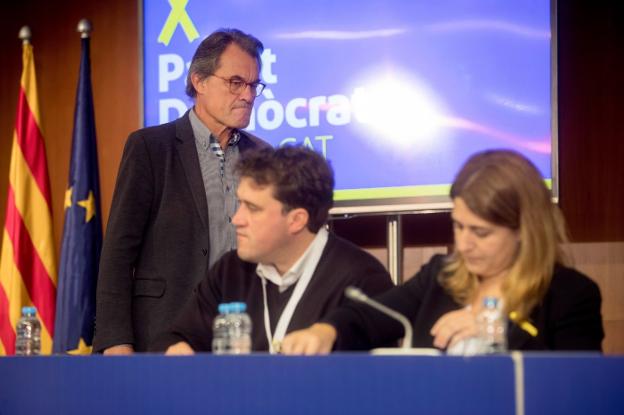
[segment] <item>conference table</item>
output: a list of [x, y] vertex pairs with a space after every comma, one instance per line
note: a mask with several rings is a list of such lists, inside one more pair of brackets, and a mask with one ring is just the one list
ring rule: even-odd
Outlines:
[[43, 414], [296, 414], [624, 414], [624, 357], [585, 353], [515, 353], [492, 356], [457, 357], [445, 356], [375, 356], [364, 353], [337, 353], [327, 356], [287, 356], [260, 354], [241, 356], [217, 356], [209, 354], [173, 357], [147, 354], [131, 356], [53, 356], [0, 358], [0, 415]]

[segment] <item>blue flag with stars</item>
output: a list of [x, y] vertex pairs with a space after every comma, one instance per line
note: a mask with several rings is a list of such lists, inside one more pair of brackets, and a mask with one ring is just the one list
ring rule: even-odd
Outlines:
[[89, 37], [82, 37], [81, 61], [76, 99], [69, 178], [64, 201], [65, 218], [61, 250], [61, 259], [58, 279], [56, 315], [53, 349], [54, 353], [90, 354], [94, 330], [96, 286], [102, 240], [102, 233], [98, 163], [90, 65]]

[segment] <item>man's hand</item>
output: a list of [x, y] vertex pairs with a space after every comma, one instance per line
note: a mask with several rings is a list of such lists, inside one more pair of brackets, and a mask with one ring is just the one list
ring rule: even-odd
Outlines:
[[166, 350], [165, 354], [168, 355], [193, 355], [194, 353], [193, 349], [191, 347], [188, 343], [184, 342], [179, 342], [177, 343], [172, 345]]
[[130, 355], [134, 353], [134, 350], [132, 345], [128, 344], [120, 344], [122, 345], [118, 345], [110, 347], [104, 350], [103, 353], [105, 355]]
[[281, 347], [281, 353], [289, 355], [303, 355], [326, 354], [330, 353], [332, 349], [337, 336], [336, 329], [331, 325], [324, 323], [316, 323], [307, 329], [295, 331], [287, 335], [282, 342]]

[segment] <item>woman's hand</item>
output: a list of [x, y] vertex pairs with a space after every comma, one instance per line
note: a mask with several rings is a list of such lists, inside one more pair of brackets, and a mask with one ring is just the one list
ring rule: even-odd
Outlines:
[[323, 323], [317, 323], [306, 329], [295, 331], [287, 335], [283, 340], [281, 344], [281, 353], [289, 355], [305, 355], [326, 354], [330, 353], [332, 349], [337, 336], [336, 329], [329, 324]]
[[469, 306], [460, 310], [452, 311], [445, 314], [437, 320], [430, 332], [434, 339], [433, 343], [435, 347], [443, 350], [453, 346], [458, 342], [468, 338], [478, 335], [478, 328], [475, 316]]

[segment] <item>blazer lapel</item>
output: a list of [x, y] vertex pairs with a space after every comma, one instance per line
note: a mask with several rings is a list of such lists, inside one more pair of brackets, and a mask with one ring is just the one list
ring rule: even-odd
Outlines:
[[176, 148], [180, 157], [187, 181], [191, 190], [192, 196], [203, 226], [208, 228], [208, 212], [206, 194], [198, 158], [194, 135], [192, 129], [187, 113], [176, 121]]
[[508, 333], [508, 348], [511, 350], [519, 350], [523, 349], [523, 346], [527, 343], [530, 338], [529, 334], [525, 332], [518, 326], [515, 324], [511, 323], [507, 325]]
[[241, 155], [252, 149], [264, 147], [271, 147], [271, 145], [262, 140], [246, 131], [242, 130], [239, 130], [241, 134], [241, 138], [238, 144], [238, 147]]
[[[536, 337], [534, 337], [518, 325], [510, 321], [509, 320], [508, 329], [508, 348], [515, 350], [526, 350], [535, 348], [535, 346], [531, 346], [531, 344], [541, 344], [543, 341], [543, 333], [538, 332]], [[541, 306], [539, 305], [532, 310], [528, 320], [537, 329], [544, 326], [540, 322], [541, 310]]]

